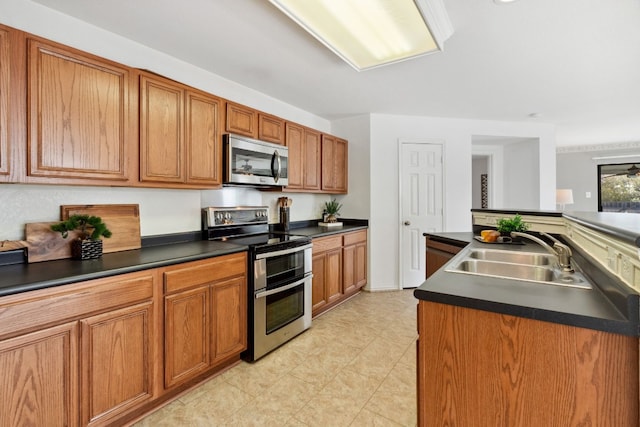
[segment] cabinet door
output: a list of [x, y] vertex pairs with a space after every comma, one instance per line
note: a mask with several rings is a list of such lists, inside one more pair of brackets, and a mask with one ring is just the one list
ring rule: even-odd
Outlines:
[[305, 162], [304, 151], [304, 127], [290, 123], [286, 123], [286, 145], [288, 148], [288, 189], [303, 189], [303, 179]]
[[321, 190], [321, 133], [309, 129], [305, 129], [304, 138], [304, 188], [310, 190]]
[[81, 321], [82, 329], [81, 345], [82, 355], [81, 361], [82, 413], [82, 425], [102, 424], [149, 401], [153, 396], [153, 373], [152, 344], [154, 337], [152, 326], [152, 303], [144, 303], [94, 316]]
[[209, 287], [205, 286], [165, 297], [165, 389], [191, 378], [209, 367], [209, 337], [210, 333], [208, 308], [209, 294]]
[[324, 252], [319, 254], [314, 254], [312, 258], [312, 269], [313, 273], [312, 284], [312, 310], [314, 314], [321, 308], [328, 303], [325, 290], [325, 256]]
[[351, 245], [343, 247], [343, 286], [345, 294], [351, 293], [357, 289], [356, 284], [356, 245]]
[[189, 183], [213, 186], [222, 185], [222, 157], [221, 136], [219, 118], [220, 118], [222, 101], [217, 98], [193, 91], [187, 91], [186, 98], [185, 124], [186, 128], [186, 182]]
[[10, 171], [9, 130], [9, 112], [10, 104], [9, 100], [10, 78], [10, 49], [9, 30], [0, 26], [0, 175], [9, 175]]
[[135, 145], [134, 140], [129, 141], [129, 88], [130, 70], [118, 64], [63, 46], [30, 38], [28, 44], [29, 48], [28, 67], [29, 155], [28, 174], [32, 176], [75, 178], [98, 180], [103, 179], [126, 181], [130, 178], [128, 169], [130, 160], [127, 150]]
[[355, 250], [355, 269], [354, 267], [355, 275], [354, 273], [356, 287], [360, 288], [366, 285], [367, 281], [367, 242], [357, 244]]
[[322, 138], [322, 190], [333, 193], [347, 193], [348, 187], [348, 166], [347, 168], [348, 160], [347, 156], [348, 154], [347, 141], [323, 133]]
[[184, 91], [182, 87], [165, 80], [144, 75], [140, 77], [140, 181], [180, 183], [185, 181], [185, 176], [182, 157], [184, 153], [183, 122], [183, 103]]
[[254, 138], [257, 138], [258, 134], [257, 125], [258, 121], [257, 116], [257, 111], [245, 106], [228, 102], [227, 101], [225, 128], [227, 132], [243, 135]]
[[335, 143], [334, 156], [334, 163], [335, 191], [341, 193], [347, 193], [348, 187], [348, 144], [346, 140], [337, 138]]
[[276, 144], [285, 145], [285, 123], [283, 119], [263, 113], [259, 113], [258, 118], [258, 139]]
[[336, 189], [335, 181], [335, 153], [336, 141], [335, 137], [323, 134], [322, 137], [321, 149], [322, 151], [321, 155], [322, 175], [321, 173], [322, 181], [322, 190], [332, 192]]
[[0, 417], [0, 426], [77, 426], [79, 422], [78, 411], [78, 403], [77, 368], [78, 364], [77, 355], [78, 323], [73, 322], [0, 342]]
[[325, 254], [325, 282], [327, 301], [330, 303], [340, 298], [343, 294], [342, 271], [342, 248], [329, 251]]
[[211, 347], [212, 365], [230, 356], [237, 354], [246, 349], [247, 343], [247, 286], [245, 277], [240, 277], [214, 283], [211, 290], [212, 300], [212, 307], [211, 311], [212, 327]]

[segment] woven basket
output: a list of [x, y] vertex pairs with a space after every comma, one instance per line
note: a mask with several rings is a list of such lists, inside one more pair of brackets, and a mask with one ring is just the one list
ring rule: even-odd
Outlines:
[[87, 239], [85, 240], [74, 240], [71, 247], [72, 251], [72, 257], [75, 259], [84, 260], [100, 258], [103, 252], [103, 240], [95, 240]]

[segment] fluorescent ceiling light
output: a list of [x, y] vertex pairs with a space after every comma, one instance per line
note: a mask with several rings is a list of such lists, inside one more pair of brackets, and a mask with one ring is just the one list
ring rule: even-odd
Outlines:
[[358, 71], [363, 70], [404, 60], [442, 50], [444, 41], [452, 35], [453, 29], [441, 0], [388, 0], [268, 0]]

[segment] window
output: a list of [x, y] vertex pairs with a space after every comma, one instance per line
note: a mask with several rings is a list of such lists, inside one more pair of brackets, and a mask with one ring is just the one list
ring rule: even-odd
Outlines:
[[598, 189], [598, 211], [605, 212], [623, 212], [640, 213], [640, 168], [636, 164], [627, 163], [623, 164], [614, 164], [598, 165], [598, 176], [599, 180]]

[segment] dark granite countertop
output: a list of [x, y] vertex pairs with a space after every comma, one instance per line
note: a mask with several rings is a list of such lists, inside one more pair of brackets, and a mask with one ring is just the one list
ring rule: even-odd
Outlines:
[[563, 217], [568, 218], [584, 226], [627, 242], [640, 247], [640, 214], [632, 213], [598, 212], [583, 212], [579, 211], [573, 212], [517, 210], [509, 209], [471, 209], [472, 212], [481, 212], [511, 215], [518, 213], [525, 215]]
[[[143, 237], [143, 247], [139, 249], [105, 254], [99, 259], [82, 261], [67, 259], [28, 264], [20, 262], [0, 266], [0, 296], [13, 294], [110, 276], [214, 257], [248, 250], [247, 246], [220, 241], [200, 240], [202, 233], [196, 231], [188, 233], [181, 233], [173, 235]], [[367, 220], [346, 220], [343, 226], [330, 228], [317, 226], [318, 220], [313, 221], [301, 221], [292, 223], [289, 233], [308, 236], [312, 238], [358, 230], [367, 228]], [[3, 256], [12, 256], [4, 252]], [[17, 253], [14, 258], [21, 258]]]
[[[627, 335], [636, 336], [640, 335], [639, 324], [640, 320], [638, 294], [601, 268], [587, 255], [578, 250], [574, 250], [574, 259], [595, 285], [591, 290], [458, 273], [445, 271], [448, 265], [456, 263], [459, 256], [454, 257], [449, 263], [435, 273], [413, 292], [417, 299], [448, 304], [586, 328]], [[459, 238], [460, 242], [467, 243], [473, 247], [487, 248], [487, 244], [473, 240], [473, 233], [428, 233], [432, 236], [441, 236], [445, 238]], [[523, 245], [490, 245], [494, 249], [545, 252], [540, 246], [532, 242], [527, 242]]]
[[584, 226], [627, 242], [640, 247], [640, 214], [634, 213], [596, 212], [565, 212], [564, 216]]
[[4, 266], [0, 266], [0, 296], [1, 296], [99, 278], [197, 260], [244, 251], [248, 247], [225, 242], [201, 241], [186, 242], [148, 247], [140, 249], [103, 254], [99, 259], [82, 261], [66, 259], [28, 264], [24, 263]]
[[367, 225], [354, 225], [345, 223], [343, 226], [326, 227], [316, 226], [307, 226], [305, 227], [291, 228], [288, 233], [308, 236], [314, 238], [322, 237], [337, 234], [360, 230], [369, 228]]

